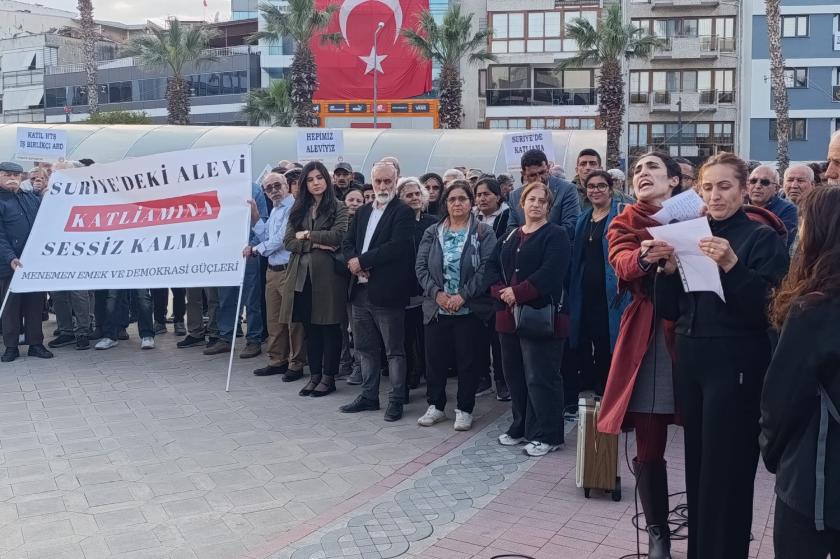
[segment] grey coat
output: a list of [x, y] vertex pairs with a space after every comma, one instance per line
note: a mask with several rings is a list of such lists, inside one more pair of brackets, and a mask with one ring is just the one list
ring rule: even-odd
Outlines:
[[[492, 261], [497, 241], [493, 229], [489, 226], [479, 222], [471, 215], [468, 237], [461, 256], [460, 281], [459, 293], [465, 302], [465, 307], [483, 321], [489, 320], [495, 310], [493, 301], [488, 291], [490, 286], [497, 281], [498, 275]], [[440, 240], [440, 231], [444, 224], [444, 219], [425, 230], [417, 251], [415, 270], [423, 295], [423, 305], [424, 323], [428, 325], [437, 315], [439, 308], [435, 300], [436, 295], [444, 289], [443, 264], [443, 250]]]

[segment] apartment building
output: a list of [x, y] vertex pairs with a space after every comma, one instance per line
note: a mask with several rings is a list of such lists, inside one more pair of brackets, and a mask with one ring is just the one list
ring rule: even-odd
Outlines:
[[[782, 0], [782, 49], [786, 64], [785, 77], [790, 108], [791, 130], [789, 153], [791, 161], [812, 161], [824, 159], [829, 135], [840, 128], [840, 4], [817, 0]], [[752, 86], [749, 93], [749, 141], [747, 150], [751, 159], [769, 162], [775, 161], [777, 148], [775, 122], [770, 86], [770, 64], [768, 52], [768, 35], [764, 1], [750, 0], [751, 27], [751, 57], [749, 82]]]
[[741, 2], [722, 0], [623, 0], [625, 15], [635, 25], [660, 38], [662, 43], [649, 60], [630, 60], [628, 82], [629, 96], [627, 142], [630, 157], [654, 149], [659, 149], [700, 162], [719, 151], [738, 151], [739, 120], [742, 103], [738, 84], [743, 83], [741, 77]]
[[601, 13], [600, 2], [583, 0], [461, 0], [462, 10], [475, 14], [477, 28], [492, 28], [492, 38], [486, 48], [497, 57], [497, 61], [479, 66], [462, 64], [464, 120], [464, 128], [517, 129], [538, 128], [561, 129], [594, 129], [599, 121], [596, 90], [596, 70], [592, 68], [557, 70], [557, 63], [578, 53], [575, 41], [565, 36], [566, 24], [580, 17], [586, 18], [596, 25]]

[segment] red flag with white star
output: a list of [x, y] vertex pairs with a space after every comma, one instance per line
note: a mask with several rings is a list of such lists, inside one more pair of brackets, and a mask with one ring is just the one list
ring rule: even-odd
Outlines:
[[[416, 55], [399, 31], [408, 28], [417, 28], [419, 15], [430, 7], [428, 0], [317, 0], [316, 5], [320, 10], [331, 4], [339, 5], [326, 32], [331, 33], [341, 33], [343, 39], [340, 45], [321, 44], [320, 36], [313, 39], [311, 45], [318, 68], [319, 87], [315, 94], [315, 99], [370, 99], [373, 95], [373, 74], [377, 73], [377, 96], [381, 99], [398, 99], [419, 96], [432, 89], [431, 63]], [[374, 53], [374, 37], [379, 21], [385, 24], [377, 36], [376, 52]]]

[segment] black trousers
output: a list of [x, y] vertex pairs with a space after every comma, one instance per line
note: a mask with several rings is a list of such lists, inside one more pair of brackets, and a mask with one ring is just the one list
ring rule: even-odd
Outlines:
[[489, 336], [484, 322], [472, 314], [457, 316], [440, 315], [425, 326], [425, 342], [427, 389], [427, 402], [443, 412], [446, 404], [446, 387], [448, 370], [454, 355], [458, 376], [457, 399], [457, 409], [471, 414], [474, 410], [476, 389], [481, 374], [486, 370], [486, 359], [481, 355], [489, 355]]
[[418, 381], [421, 377], [426, 376], [425, 351], [425, 334], [423, 322], [423, 313], [422, 306], [406, 309], [405, 314], [405, 334], [404, 341], [408, 378], [414, 381]]
[[687, 501], [689, 510], [688, 529], [688, 559], [746, 559], [748, 555], [753, 507], [754, 480], [759, 456], [758, 444], [761, 388], [770, 358], [769, 338], [764, 333], [737, 338], [694, 338], [677, 335], [676, 390], [684, 423]]
[[[22, 320], [26, 343], [30, 346], [43, 344], [42, 316], [44, 301], [44, 293], [17, 293], [11, 292], [9, 296], [1, 320], [2, 326], [3, 342], [6, 347], [17, 347], [19, 343], [19, 336], [21, 332]], [[11, 278], [4, 280], [0, 280], [0, 301], [4, 297], [11, 283]]]
[[604, 393], [607, 378], [610, 368], [612, 356], [609, 332], [592, 335], [583, 333], [576, 351], [579, 360], [580, 376], [580, 390], [591, 390], [600, 395]]
[[840, 531], [828, 529], [819, 533], [816, 529], [813, 518], [809, 518], [790, 508], [777, 497], [776, 501], [774, 523], [774, 547], [776, 559], [826, 559], [830, 554], [832, 558], [840, 558]]
[[[168, 294], [170, 290], [165, 288], [151, 289], [151, 293], [153, 302], [154, 320], [155, 323], [166, 324], [166, 316], [168, 305]], [[173, 313], [174, 321], [183, 323], [186, 312], [186, 288], [171, 288], [173, 300]]]
[[512, 437], [555, 445], [564, 443], [563, 378], [560, 370], [565, 343], [565, 339], [534, 339], [511, 334], [499, 334], [506, 381], [511, 394], [513, 422], [506, 432]]
[[342, 343], [341, 328], [340, 324], [326, 325], [318, 325], [304, 322], [304, 330], [306, 339], [307, 357], [311, 375], [316, 376], [324, 375], [335, 376], [338, 372]]

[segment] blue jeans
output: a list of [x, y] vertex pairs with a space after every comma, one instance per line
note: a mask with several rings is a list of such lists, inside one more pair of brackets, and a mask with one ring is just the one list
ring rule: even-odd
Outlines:
[[[243, 303], [246, 307], [246, 314], [248, 327], [246, 338], [248, 343], [262, 344], [264, 337], [262, 297], [259, 259], [249, 257], [246, 261], [243, 290]], [[239, 287], [232, 287], [219, 287], [219, 304], [217, 315], [220, 339], [231, 343], [233, 337], [234, 321], [238, 319], [236, 315], [236, 307]]]
[[97, 292], [96, 299], [96, 306], [104, 318], [102, 326], [102, 336], [116, 341], [118, 331], [127, 325], [129, 311], [129, 301], [133, 296], [138, 320], [138, 331], [141, 338], [149, 337], [154, 338], [154, 330], [152, 314], [152, 302], [151, 295], [148, 289], [140, 289], [136, 290], [110, 290]]

